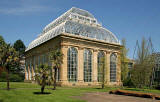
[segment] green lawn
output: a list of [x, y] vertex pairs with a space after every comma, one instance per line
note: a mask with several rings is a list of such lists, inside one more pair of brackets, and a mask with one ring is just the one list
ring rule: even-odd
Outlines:
[[[12, 89], [8, 91], [1, 88], [6, 88], [6, 83], [2, 82], [0, 82], [0, 102], [85, 102], [85, 101], [72, 98], [72, 96], [78, 96], [86, 92], [108, 92], [109, 90], [113, 90], [118, 88], [109, 88], [109, 87], [104, 89], [92, 88], [88, 88], [66, 87], [57, 87], [57, 90], [51, 90], [52, 86], [47, 86], [47, 89], [45, 89], [45, 92], [49, 92], [52, 94], [38, 95], [33, 93], [36, 92], [40, 92], [40, 86], [36, 85], [37, 84], [27, 83], [13, 83], [15, 82], [10, 83], [10, 86]], [[160, 91], [158, 90], [141, 89], [131, 88], [122, 88], [125, 90], [135, 91], [142, 92], [151, 93], [160, 94]]]
[[[57, 87], [57, 90], [45, 89], [45, 92], [49, 92], [52, 94], [40, 95], [34, 94], [34, 92], [40, 92], [40, 86], [36, 85], [37, 84], [25, 83], [12, 83], [14, 82], [10, 83], [10, 87], [14, 89], [8, 90], [10, 91], [0, 89], [0, 100], [2, 100], [2, 102], [84, 102], [86, 101], [71, 98], [71, 96], [78, 96], [82, 94], [82, 93], [89, 92], [106, 92], [112, 89], [117, 89], [115, 88], [107, 88], [103, 89], [91, 88], [80, 88], [62, 87]], [[0, 84], [0, 88], [4, 88], [6, 87], [6, 83], [2, 82]], [[48, 86], [47, 86], [47, 88], [53, 88]], [[16, 88], [18, 89], [15, 89]]]

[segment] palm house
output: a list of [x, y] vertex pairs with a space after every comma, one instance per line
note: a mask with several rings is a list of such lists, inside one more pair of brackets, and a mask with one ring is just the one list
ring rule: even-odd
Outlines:
[[[47, 63], [50, 66], [52, 66], [52, 63], [49, 58], [50, 52], [58, 48], [63, 53], [63, 57], [61, 67], [57, 71], [57, 84], [63, 86], [95, 86], [100, 85], [102, 80], [102, 76], [104, 75], [105, 83], [107, 85], [121, 85], [120, 52], [121, 45], [119, 41], [115, 35], [110, 31], [102, 26], [92, 14], [87, 11], [78, 8], [72, 7], [72, 8], [53, 21], [44, 28], [39, 36], [34, 40], [30, 43], [25, 52], [26, 63], [25, 72], [25, 81], [31, 82], [35, 82], [34, 74], [35, 76], [35, 69], [38, 65]], [[105, 60], [100, 60], [103, 58]]]

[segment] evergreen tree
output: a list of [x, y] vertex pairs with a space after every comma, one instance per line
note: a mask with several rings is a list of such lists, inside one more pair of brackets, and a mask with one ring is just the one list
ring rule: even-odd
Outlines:
[[0, 35], [0, 46], [2, 46], [2, 45], [6, 44], [3, 37]]
[[17, 67], [11, 68], [13, 74], [14, 73], [18, 74], [23, 78], [24, 77], [24, 73], [23, 72], [24, 68], [23, 65], [24, 67], [23, 63], [20, 63], [20, 62], [24, 60], [25, 46], [22, 40], [18, 39], [20, 40], [15, 41], [15, 44], [14, 42], [13, 46], [15, 49], [19, 54], [19, 60], [20, 58], [19, 62], [20, 60], [19, 64], [20, 65], [15, 66]]
[[20, 57], [22, 57], [24, 55], [25, 49], [26, 48], [22, 40], [18, 40], [14, 43], [13, 48], [14, 46], [15, 50], [19, 52]]

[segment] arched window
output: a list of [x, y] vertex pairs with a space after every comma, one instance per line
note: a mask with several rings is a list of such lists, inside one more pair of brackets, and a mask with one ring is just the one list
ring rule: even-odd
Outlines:
[[78, 64], [77, 59], [77, 52], [76, 48], [72, 47], [68, 49], [68, 58], [67, 56], [68, 60], [68, 66], [67, 64], [68, 68], [68, 81], [77, 81], [77, 62]]
[[98, 63], [97, 69], [98, 67], [97, 71], [98, 69], [98, 78], [97, 76], [98, 82], [102, 82], [103, 73], [104, 69], [104, 56], [105, 56], [103, 52], [101, 51], [98, 53], [97, 60], [98, 58], [97, 63], [98, 61], [97, 65]]
[[116, 71], [117, 73], [116, 68], [117, 70], [116, 65], [117, 60], [116, 62], [117, 58], [117, 57], [115, 53], [113, 53], [112, 55], [111, 53], [110, 60], [110, 81], [112, 82], [116, 82]]
[[92, 80], [92, 54], [90, 50], [86, 49], [84, 51], [84, 82], [91, 82]]
[[36, 62], [36, 56], [34, 56], [33, 59], [33, 68], [35, 72]]
[[40, 56], [38, 56], [38, 67], [41, 63]]

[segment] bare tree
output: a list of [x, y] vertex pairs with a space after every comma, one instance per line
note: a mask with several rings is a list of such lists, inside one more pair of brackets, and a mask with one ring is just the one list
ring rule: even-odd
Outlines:
[[131, 78], [135, 86], [141, 88], [145, 86], [149, 86], [152, 73], [154, 64], [154, 56], [152, 56], [153, 51], [152, 46], [151, 40], [149, 40], [151, 39], [147, 40], [144, 38], [143, 38], [140, 46], [138, 42], [137, 48], [138, 47], [136, 59], [135, 60], [136, 62], [132, 71], [132, 75]]
[[127, 52], [128, 54], [129, 49], [126, 48], [126, 40], [124, 39], [122, 39], [122, 45], [123, 47], [121, 49], [121, 79], [123, 83], [126, 79], [127, 79], [129, 70], [128, 68], [128, 64], [129, 60], [127, 57]]

